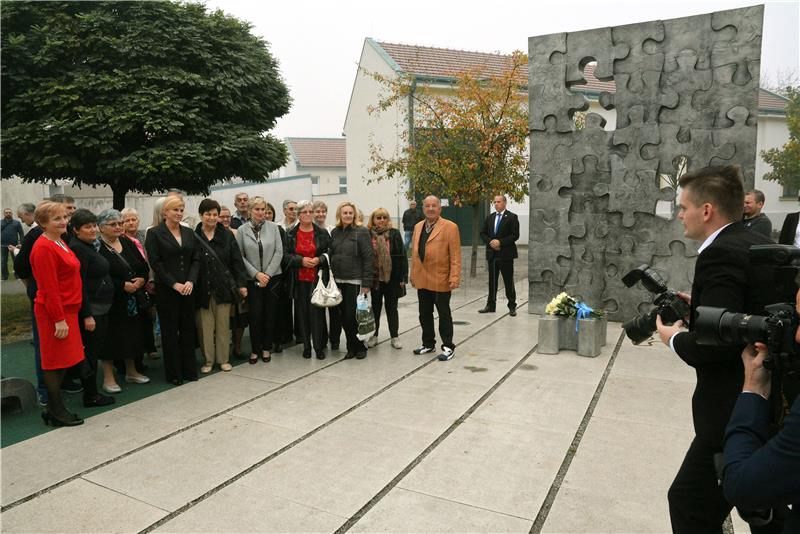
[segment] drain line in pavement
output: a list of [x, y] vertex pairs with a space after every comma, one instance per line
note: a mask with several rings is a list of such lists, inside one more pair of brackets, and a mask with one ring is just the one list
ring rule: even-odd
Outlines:
[[612, 368], [620, 348], [625, 338], [626, 333], [622, 332], [591, 400], [582, 420], [568, 449], [564, 459], [538, 513], [530, 530], [530, 534], [539, 534], [543, 527], [561, 486], [579, 446], [586, 428], [589, 423]]
[[[388, 390], [438, 360], [434, 357], [420, 365], [344, 411], [290, 443], [216, 486], [205, 493], [141, 530], [139, 534], [149, 533], [217, 493], [257, 469], [343, 418]], [[507, 314], [503, 314], [471, 334], [458, 343], [464, 343], [501, 320]], [[511, 371], [515, 370], [533, 351], [535, 346]], [[511, 373], [509, 372], [500, 382], [491, 389], [490, 393]], [[477, 402], [463, 417], [467, 417], [476, 406]], [[489, 395], [484, 395], [480, 402]], [[462, 307], [474, 302], [465, 303]]]

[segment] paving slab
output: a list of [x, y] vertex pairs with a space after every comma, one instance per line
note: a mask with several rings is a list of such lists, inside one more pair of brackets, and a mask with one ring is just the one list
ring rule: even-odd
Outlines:
[[[86, 419], [82, 426], [70, 428], [61, 428], [2, 449], [2, 502], [3, 506], [64, 480], [170, 433], [180, 428], [176, 423], [146, 420], [114, 410]], [[44, 460], [48, 463], [46, 470], [41, 467]]]
[[[241, 478], [240, 482], [252, 490], [265, 494], [279, 496], [342, 517], [350, 517], [379, 491], [435, 439], [435, 435], [382, 424], [347, 417], [329, 426], [263, 466]], [[302, 523], [302, 518], [297, 518], [298, 529]]]
[[253, 533], [273, 532], [290, 533], [334, 532], [347, 519], [274, 495], [269, 495], [235, 481], [204, 501], [158, 527], [155, 531], [166, 533], [197, 533], [202, 532], [213, 533], [230, 532]]
[[86, 475], [85, 479], [164, 510], [173, 511], [251, 466], [299, 437], [299, 432], [229, 415], [225, 415], [197, 426]]
[[478, 532], [490, 532], [529, 533], [532, 522], [525, 519], [506, 515], [444, 499], [402, 489], [395, 489], [380, 504], [371, 510], [352, 527], [350, 532], [365, 533], [371, 532], [412, 533], [445, 532], [455, 533]]
[[[492, 511], [533, 521], [572, 440], [571, 434], [470, 418], [464, 423], [427, 457], [393, 490], [406, 489]], [[433, 532], [445, 529], [449, 518], [441, 515], [438, 524], [432, 525]]]
[[22, 504], [3, 513], [2, 520], [2, 532], [40, 533], [131, 532], [137, 532], [165, 516], [167, 512], [82, 479], [76, 479], [53, 490], [36, 499]]

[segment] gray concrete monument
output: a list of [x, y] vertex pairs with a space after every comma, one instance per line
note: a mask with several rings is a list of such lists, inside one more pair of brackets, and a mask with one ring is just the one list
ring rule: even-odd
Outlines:
[[[531, 156], [529, 257], [530, 313], [543, 313], [546, 303], [562, 290], [606, 311], [610, 320], [625, 320], [647, 308], [653, 296], [638, 287], [626, 288], [620, 278], [631, 269], [644, 263], [654, 266], [674, 289], [689, 290], [697, 244], [684, 238], [680, 220], [655, 215], [658, 201], [672, 202], [676, 195], [674, 186], [680, 174], [711, 165], [739, 163], [744, 172], [746, 187], [753, 187], [756, 152], [756, 128], [763, 5], [688, 17], [529, 38], [529, 84]], [[582, 127], [577, 129], [574, 113], [590, 109], [585, 96], [570, 87], [585, 84], [584, 69], [593, 62], [595, 78], [616, 83], [615, 92], [602, 92], [597, 100], [604, 109], [616, 109], [616, 130], [606, 129], [606, 120], [597, 113], [586, 113]]]

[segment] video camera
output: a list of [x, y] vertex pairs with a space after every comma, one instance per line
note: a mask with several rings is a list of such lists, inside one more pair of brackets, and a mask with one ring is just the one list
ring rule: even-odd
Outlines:
[[[761, 342], [768, 346], [768, 355], [764, 362], [764, 366], [774, 372], [779, 372], [788, 375], [800, 376], [800, 345], [795, 340], [795, 333], [800, 321], [794, 304], [784, 303], [777, 303], [766, 306], [767, 316], [752, 315], [730, 311], [720, 308], [703, 306], [697, 307], [694, 327], [698, 343], [707, 345], [743, 344]], [[800, 249], [787, 245], [755, 245], [750, 248], [749, 257], [753, 265], [773, 265], [776, 270], [775, 281], [782, 299], [790, 296], [793, 301], [800, 279]]]
[[653, 303], [655, 307], [648, 312], [637, 316], [621, 325], [633, 343], [637, 345], [652, 336], [656, 329], [656, 316], [660, 314], [662, 321], [666, 324], [672, 324], [688, 315], [690, 311], [690, 307], [684, 300], [680, 298], [677, 292], [669, 289], [661, 276], [648, 265], [644, 264], [627, 273], [622, 279], [626, 287], [631, 287], [639, 281], [650, 292], [657, 295]]

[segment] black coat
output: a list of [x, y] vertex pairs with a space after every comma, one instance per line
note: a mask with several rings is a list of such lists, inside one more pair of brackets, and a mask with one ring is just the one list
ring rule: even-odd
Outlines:
[[[403, 238], [397, 229], [393, 228], [389, 230], [389, 242], [392, 267], [388, 285], [397, 288], [403, 283], [408, 283], [408, 260]], [[378, 284], [377, 278], [378, 274], [376, 269], [374, 273], [375, 281], [373, 288]]]
[[794, 245], [798, 222], [800, 219], [800, 212], [795, 212], [787, 214], [781, 229], [778, 244]]
[[173, 290], [172, 286], [176, 283], [183, 283], [190, 281], [196, 287], [200, 271], [200, 265], [199, 244], [195, 242], [196, 236], [192, 230], [181, 225], [180, 230], [182, 244], [180, 246], [164, 222], [157, 226], [149, 229], [146, 236], [145, 246], [150, 264], [154, 272], [156, 286], [165, 289]]
[[369, 232], [365, 227], [357, 226], [348, 226], [347, 228], [337, 227], [333, 229], [331, 233], [330, 256], [331, 266], [336, 280], [361, 280], [361, 286], [371, 288], [373, 283], [374, 267], [374, 253]]
[[103, 315], [109, 312], [114, 299], [115, 291], [114, 284], [110, 275], [110, 266], [108, 261], [95, 247], [93, 243], [87, 243], [77, 238], [71, 241], [70, 247], [81, 263], [80, 272], [83, 288], [83, 298], [79, 314], [80, 318]]
[[110, 275], [114, 288], [114, 298], [110, 313], [119, 317], [128, 317], [128, 301], [131, 295], [124, 291], [124, 284], [135, 278], [141, 277], [147, 280], [149, 273], [149, 268], [147, 262], [133, 242], [122, 236], [119, 240], [122, 246], [122, 251], [121, 255], [125, 261], [121, 260], [116, 252], [109, 250], [105, 244], [101, 243], [99, 254], [108, 261]]
[[[485, 220], [482, 228], [480, 232], [480, 236], [486, 246], [486, 256], [487, 260], [509, 260], [518, 258], [516, 242], [519, 238], [519, 221], [517, 215], [505, 209], [505, 211], [496, 235], [494, 231], [495, 227], [496, 212], [489, 215]], [[500, 242], [500, 250], [496, 251], [489, 246], [489, 242], [497, 238]]]
[[[298, 223], [286, 233], [286, 248], [284, 252], [284, 258], [286, 258], [287, 275], [284, 277], [287, 290], [293, 292], [294, 284], [297, 278], [302, 262], [303, 256], [296, 252], [297, 241]], [[329, 250], [331, 239], [326, 229], [313, 224], [314, 239], [316, 250], [316, 257], [320, 258], [319, 268], [327, 271], [328, 265], [324, 256]], [[324, 282], [327, 283], [327, 274], [323, 273]]]
[[722, 230], [711, 244], [697, 258], [691, 296], [691, 314], [689, 332], [678, 333], [673, 340], [674, 349], [681, 358], [696, 370], [697, 382], [692, 401], [693, 421], [697, 438], [708, 446], [721, 447], [725, 428], [743, 384], [743, 367], [741, 355], [744, 345], [713, 346], [697, 344], [694, 332], [697, 306], [710, 306], [724, 308], [732, 311], [763, 315], [765, 306], [777, 302], [777, 294], [773, 280], [774, 270], [768, 266], [751, 266], [748, 254], [750, 246], [772, 243], [769, 239], [761, 234], [747, 230], [740, 222], [735, 222]]
[[[248, 276], [239, 247], [231, 231], [225, 228], [221, 223], [217, 223], [212, 240], [208, 240], [203, 232], [201, 223], [195, 229], [198, 238], [202, 243], [198, 243], [200, 251], [201, 272], [195, 292], [196, 306], [204, 308], [208, 308], [212, 293], [218, 303], [233, 303], [232, 287], [241, 288], [246, 287]], [[203, 243], [213, 250], [215, 256], [205, 247]]]

